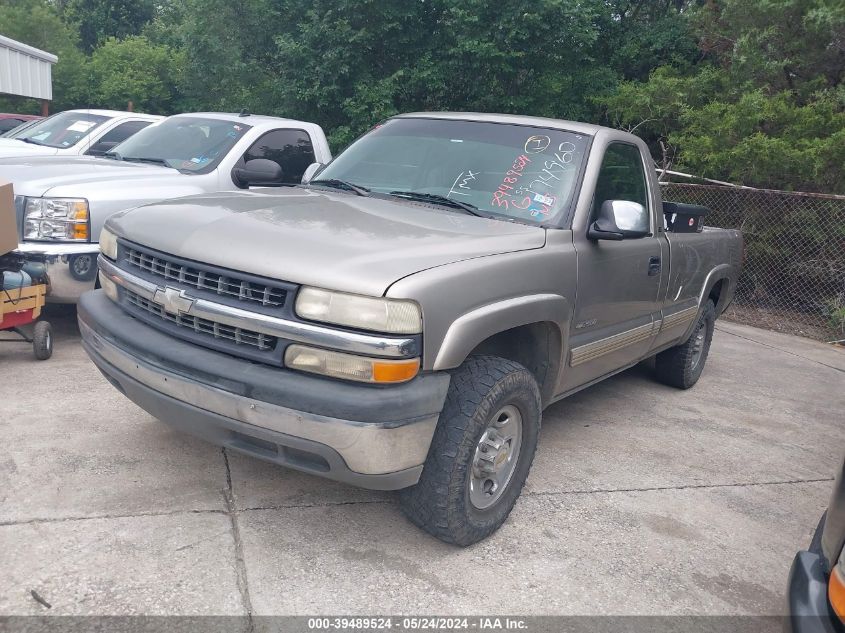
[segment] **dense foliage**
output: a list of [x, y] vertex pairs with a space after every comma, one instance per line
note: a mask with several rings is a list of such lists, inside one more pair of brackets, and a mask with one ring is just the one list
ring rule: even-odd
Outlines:
[[[530, 4], [517, 0], [187, 0], [0, 0], [0, 33], [60, 55], [54, 74], [54, 110], [82, 106], [124, 108], [130, 100], [136, 109], [165, 114], [191, 110], [241, 110], [309, 119], [324, 125], [336, 150], [380, 119], [401, 111], [441, 109], [508, 112], [592, 121], [634, 130], [650, 143], [658, 163], [709, 177], [765, 187], [845, 192], [845, 0], [536, 0]], [[37, 110], [37, 104], [2, 99], [0, 109]]]

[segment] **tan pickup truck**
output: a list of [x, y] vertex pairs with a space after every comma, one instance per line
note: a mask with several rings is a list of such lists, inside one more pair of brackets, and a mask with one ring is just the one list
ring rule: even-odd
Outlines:
[[109, 380], [132, 400], [165, 422], [227, 447], [289, 467], [371, 488], [401, 490], [401, 507], [413, 522], [444, 541], [466, 545], [486, 537], [503, 523], [521, 492], [535, 453], [544, 407], [654, 355], [657, 379], [680, 388], [693, 387], [703, 370], [717, 317], [732, 300], [741, 263], [742, 241], [738, 231], [701, 227], [702, 208], [663, 203], [648, 148], [633, 134], [561, 120], [490, 114], [422, 113], [397, 116], [375, 127], [327, 165], [308, 168], [303, 186], [205, 195], [160, 202], [110, 217], [100, 240], [100, 289], [81, 297], [78, 314], [85, 348]]

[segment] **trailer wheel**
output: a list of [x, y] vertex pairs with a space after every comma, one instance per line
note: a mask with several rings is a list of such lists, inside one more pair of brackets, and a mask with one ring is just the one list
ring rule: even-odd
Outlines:
[[52, 332], [50, 323], [46, 321], [40, 321], [35, 324], [33, 338], [33, 350], [35, 358], [39, 360], [45, 360], [50, 358], [52, 354], [53, 348]]

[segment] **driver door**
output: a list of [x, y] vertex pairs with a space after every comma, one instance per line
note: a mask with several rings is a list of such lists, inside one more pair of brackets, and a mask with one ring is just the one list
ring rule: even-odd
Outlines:
[[625, 200], [643, 205], [649, 214], [650, 232], [646, 237], [627, 238], [620, 241], [588, 239], [586, 231], [573, 237], [577, 258], [577, 295], [570, 335], [570, 350], [566, 362], [561, 391], [568, 391], [636, 362], [646, 356], [660, 323], [661, 290], [664, 284], [664, 260], [669, 252], [664, 234], [658, 230], [645, 169], [650, 163], [636, 145], [612, 141], [606, 148], [597, 181], [589, 224], [594, 221], [605, 200]]

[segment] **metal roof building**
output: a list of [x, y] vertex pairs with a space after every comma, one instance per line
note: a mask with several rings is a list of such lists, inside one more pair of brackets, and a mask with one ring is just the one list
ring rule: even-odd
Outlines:
[[32, 98], [44, 101], [52, 99], [52, 65], [58, 61], [57, 56], [0, 35], [0, 93]]

